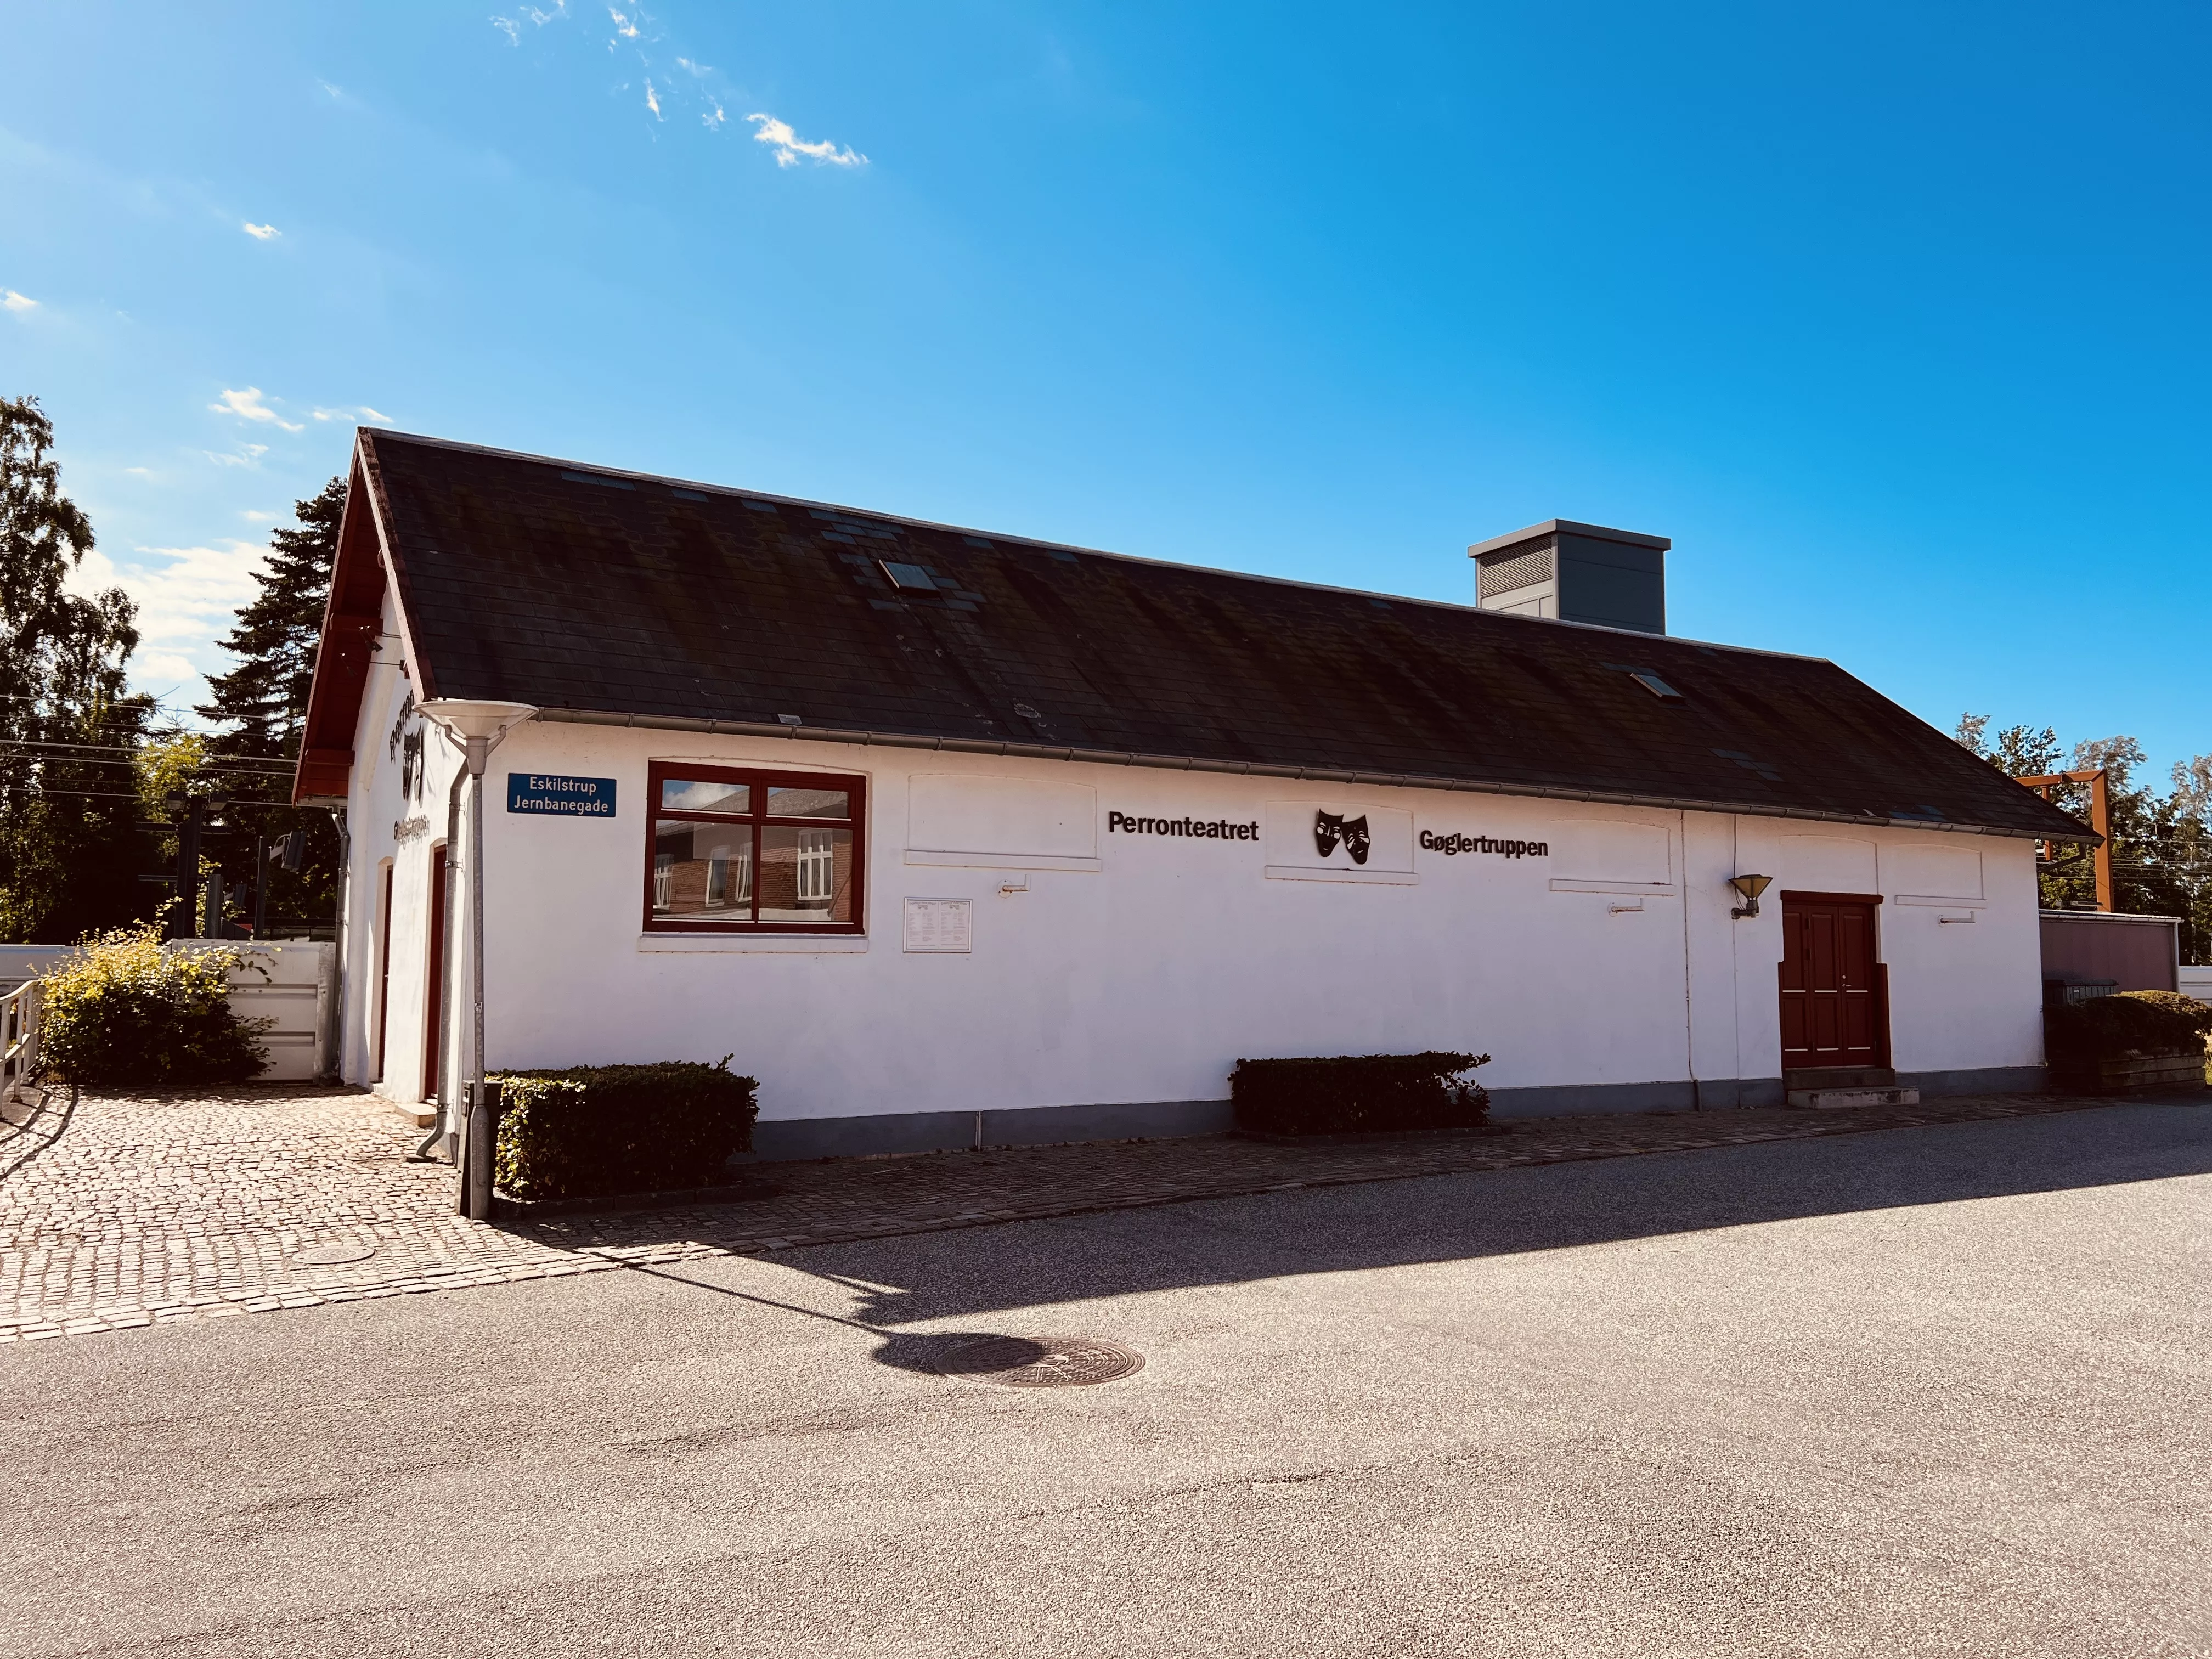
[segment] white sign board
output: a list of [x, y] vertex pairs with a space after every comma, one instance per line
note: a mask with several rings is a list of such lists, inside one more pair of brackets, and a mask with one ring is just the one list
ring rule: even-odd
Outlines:
[[908, 952], [947, 953], [969, 953], [972, 950], [972, 899], [908, 898], [903, 902], [903, 950]]
[[905, 861], [910, 864], [1098, 870], [1096, 791], [1088, 786], [1029, 779], [924, 774], [911, 780], [908, 837]]

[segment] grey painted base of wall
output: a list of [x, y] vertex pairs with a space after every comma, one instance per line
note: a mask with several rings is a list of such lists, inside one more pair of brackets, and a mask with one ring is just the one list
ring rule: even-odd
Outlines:
[[[1229, 1101], [1185, 1101], [763, 1121], [755, 1127], [753, 1159], [767, 1162], [1222, 1133], [1235, 1127]], [[1784, 1104], [1784, 1079], [1778, 1078], [1498, 1089], [1492, 1091], [1492, 1117], [1502, 1120], [1608, 1113], [1653, 1113], [1775, 1108]], [[1898, 1082], [1927, 1096], [2039, 1091], [2045, 1086], [2044, 1067], [2028, 1066], [1899, 1074]]]
[[1698, 1109], [1729, 1109], [1782, 1104], [1782, 1079], [1680, 1080], [1605, 1085], [1559, 1085], [1492, 1090], [1492, 1117], [1497, 1121], [1584, 1115], [1683, 1112]]
[[1918, 1089], [1924, 1097], [1969, 1095], [1991, 1093], [2042, 1092], [2048, 1087], [2046, 1067], [2040, 1066], [1980, 1068], [1898, 1073], [1898, 1085]]
[[1234, 1127], [1231, 1103], [1224, 1100], [1166, 1102], [786, 1120], [763, 1120], [755, 1126], [755, 1156], [764, 1162], [833, 1157], [891, 1154], [1221, 1133]]

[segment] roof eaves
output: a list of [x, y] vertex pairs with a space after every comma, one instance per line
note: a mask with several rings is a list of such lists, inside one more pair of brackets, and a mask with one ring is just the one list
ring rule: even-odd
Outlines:
[[1571, 800], [1671, 810], [2000, 836], [2003, 838], [2095, 842], [2094, 834], [1837, 811], [1755, 802], [1406, 774], [1231, 761], [988, 739], [962, 738], [885, 732], [546, 707], [536, 718], [552, 722], [872, 745], [1335, 783]]

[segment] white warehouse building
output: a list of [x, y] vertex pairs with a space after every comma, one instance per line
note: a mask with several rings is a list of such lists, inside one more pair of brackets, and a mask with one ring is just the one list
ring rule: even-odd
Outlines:
[[[1501, 1115], [1775, 1104], [1791, 1089], [1900, 1086], [1938, 1093], [2042, 1086], [2036, 842], [2093, 839], [2082, 827], [1829, 662], [1667, 637], [1661, 540], [1558, 520], [1474, 549], [1486, 610], [1195, 568], [379, 431], [360, 433], [295, 796], [343, 808], [348, 842], [342, 949], [343, 1074], [403, 1104], [444, 1099], [480, 1069], [723, 1057], [760, 1080], [760, 1152], [786, 1158], [1211, 1132], [1229, 1127], [1228, 1074], [1240, 1057], [1480, 1051]], [[463, 787], [466, 730], [485, 733], [480, 798]]]

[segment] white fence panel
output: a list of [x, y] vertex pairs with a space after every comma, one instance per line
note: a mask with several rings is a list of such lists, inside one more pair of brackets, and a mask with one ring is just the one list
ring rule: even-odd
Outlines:
[[261, 1034], [270, 1064], [258, 1080], [269, 1082], [311, 1081], [325, 1072], [336, 959], [333, 943], [306, 941], [253, 944], [234, 941], [174, 941], [167, 949], [190, 951], [232, 950], [245, 960], [230, 975], [232, 1008], [245, 1020], [274, 1019], [275, 1026]]
[[[183, 940], [171, 942], [166, 949], [185, 951], [232, 950], [244, 957], [244, 966], [229, 975], [232, 1006], [242, 1019], [274, 1019], [274, 1025], [262, 1034], [270, 1064], [259, 1080], [276, 1082], [311, 1081], [331, 1069], [335, 1037], [336, 945], [329, 941], [273, 941], [264, 945], [240, 941]], [[70, 954], [70, 947], [49, 945], [0, 946], [0, 998], [27, 981], [53, 970]]]

